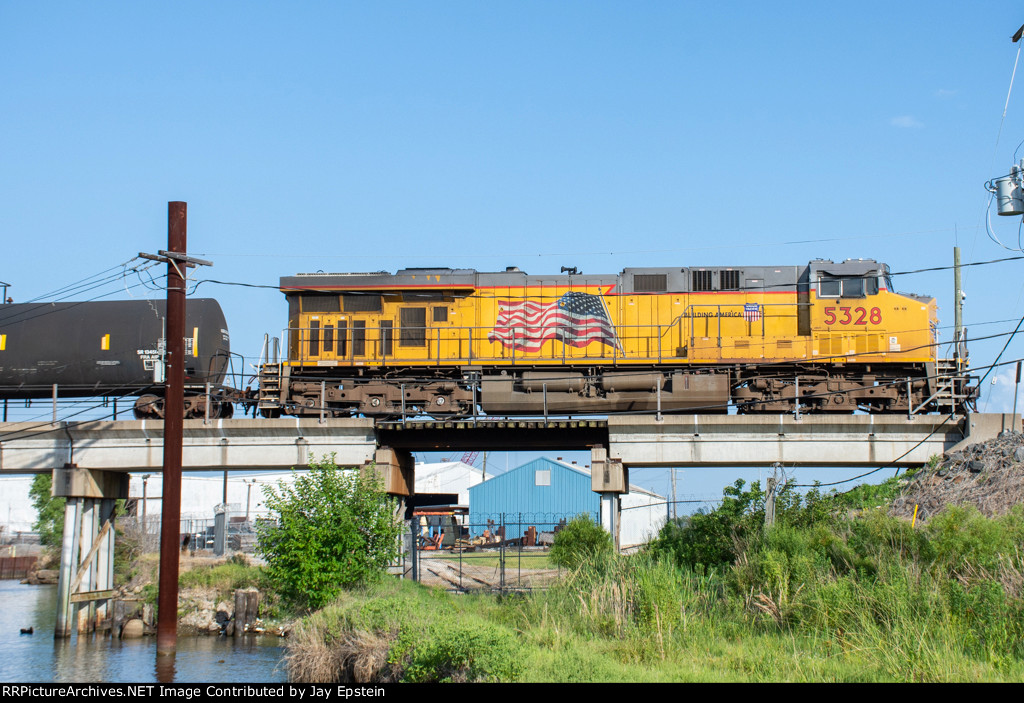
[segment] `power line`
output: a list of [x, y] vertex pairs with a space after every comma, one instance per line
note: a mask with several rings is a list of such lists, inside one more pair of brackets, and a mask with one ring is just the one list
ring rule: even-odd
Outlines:
[[107, 274], [112, 271], [121, 269], [135, 259], [132, 259], [120, 265], [109, 268], [97, 273], [69, 284], [50, 292], [41, 294], [35, 298], [26, 301], [26, 303], [37, 302], [46, 298], [62, 295], [70, 289], [86, 284], [94, 279]]

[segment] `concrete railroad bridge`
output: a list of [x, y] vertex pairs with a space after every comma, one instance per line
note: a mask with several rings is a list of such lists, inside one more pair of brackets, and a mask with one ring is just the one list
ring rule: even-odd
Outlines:
[[[373, 462], [390, 494], [403, 498], [414, 493], [413, 451], [480, 450], [590, 450], [593, 490], [601, 495], [601, 523], [616, 536], [620, 495], [629, 490], [629, 468], [715, 466], [783, 466], [915, 467], [927, 462], [931, 457], [995, 437], [1003, 430], [1021, 431], [1020, 415], [1005, 414], [898, 416], [892, 415], [717, 415], [615, 416], [600, 420], [492, 420], [377, 422], [371, 419], [241, 419], [184, 421], [183, 471], [211, 471], [303, 468], [311, 457], [334, 453], [339, 466], [362, 466]], [[89, 631], [108, 617], [107, 609], [113, 592], [113, 531], [111, 521], [115, 499], [127, 497], [127, 472], [160, 472], [163, 461], [163, 422], [138, 420], [41, 423], [0, 423], [0, 475], [53, 472], [54, 495], [67, 497], [58, 604], [57, 636], [68, 636], [77, 609], [78, 631]]]

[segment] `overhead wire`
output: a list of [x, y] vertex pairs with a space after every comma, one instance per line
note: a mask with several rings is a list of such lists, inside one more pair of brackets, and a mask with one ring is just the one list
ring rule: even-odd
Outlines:
[[122, 268], [138, 257], [136, 257], [119, 265], [104, 270], [92, 275], [66, 285], [52, 291], [40, 294], [36, 297], [24, 302], [29, 303], [35, 302], [60, 295], [79, 286], [84, 285], [99, 277]]
[[[1010, 251], [1023, 251], [1021, 240], [1021, 231], [1019, 226], [1018, 233], [1018, 245], [1016, 249], [1004, 245], [994, 233], [991, 221], [991, 206], [997, 190], [992, 184], [997, 179], [991, 179], [985, 183], [985, 188], [990, 194], [985, 209], [985, 231], [990, 240], [1000, 247]], [[1004, 108], [1002, 112], [990, 162], [994, 166], [1002, 131], [1005, 121], [1012, 92], [1015, 76], [1024, 42], [1018, 42], [1018, 49], [1016, 54], [1010, 79]], [[1024, 140], [1014, 150], [1014, 162], [1017, 162], [1017, 154]]]
[[[0, 305], [0, 324], [9, 325], [18, 324], [93, 302], [99, 301], [117, 293], [122, 289], [118, 288], [85, 300], [64, 302], [62, 308], [55, 307], [53, 303], [37, 304], [28, 310], [22, 309], [8, 312], [3, 309], [11, 305]], [[134, 288], [145, 285], [141, 282], [129, 287]], [[22, 304], [13, 304], [20, 308]], [[2, 316], [7, 312], [7, 317]]]

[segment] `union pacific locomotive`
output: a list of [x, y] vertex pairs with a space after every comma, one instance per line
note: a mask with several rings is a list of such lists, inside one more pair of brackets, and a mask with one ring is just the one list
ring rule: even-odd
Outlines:
[[530, 275], [514, 267], [498, 272], [440, 268], [409, 268], [396, 272], [301, 274], [280, 279], [289, 309], [286, 359], [260, 368], [259, 409], [263, 415], [362, 415], [387, 418], [421, 413], [437, 417], [460, 417], [480, 410], [489, 416], [673, 411], [762, 413], [787, 411], [892, 413], [954, 411], [974, 397], [960, 356], [956, 362], [938, 358], [936, 301], [931, 297], [894, 292], [886, 264], [860, 258], [839, 263], [820, 259], [798, 266], [628, 268], [617, 274]]

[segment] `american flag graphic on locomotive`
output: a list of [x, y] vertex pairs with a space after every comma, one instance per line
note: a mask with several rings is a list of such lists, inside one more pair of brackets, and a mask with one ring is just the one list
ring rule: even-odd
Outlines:
[[600, 296], [576, 291], [564, 293], [557, 301], [550, 303], [529, 300], [509, 301], [500, 301], [498, 315], [493, 331], [488, 335], [489, 340], [520, 351], [533, 352], [539, 351], [546, 341], [553, 339], [577, 348], [585, 347], [594, 342], [621, 348], [608, 313]]

